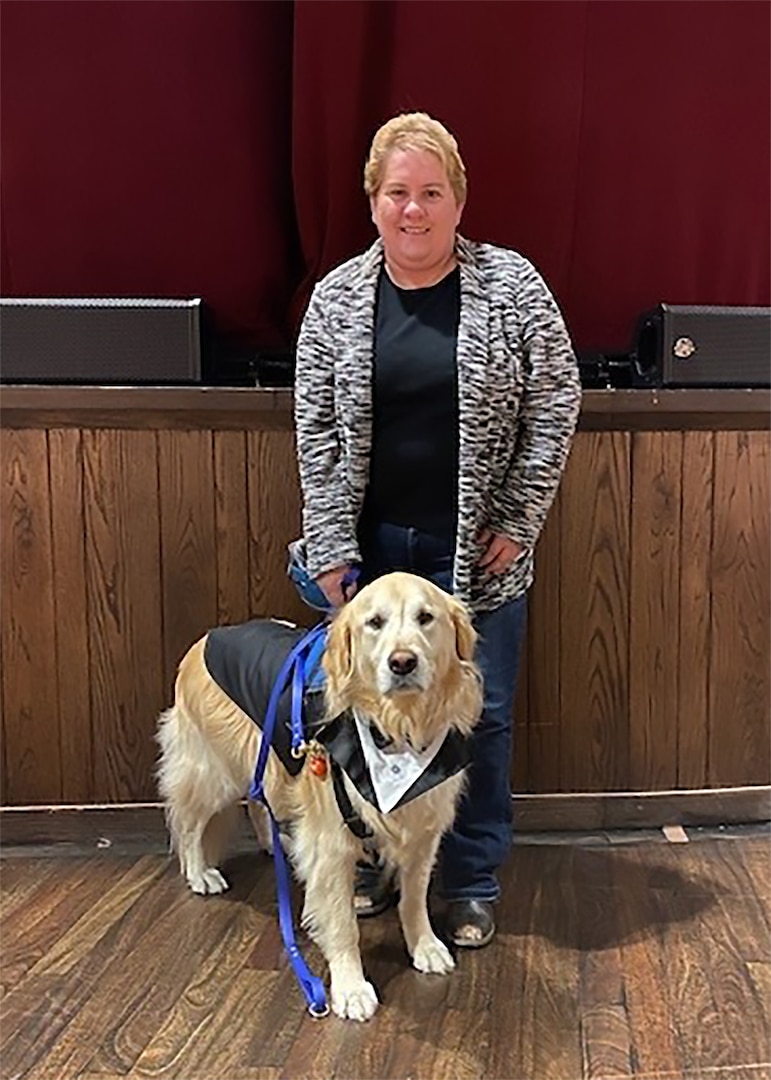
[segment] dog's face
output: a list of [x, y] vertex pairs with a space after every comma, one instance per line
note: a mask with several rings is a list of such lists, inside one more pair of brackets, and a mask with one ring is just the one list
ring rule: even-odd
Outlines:
[[426, 692], [446, 683], [452, 671], [472, 661], [476, 636], [464, 605], [429, 581], [411, 574], [398, 572], [380, 577], [364, 588], [336, 616], [330, 632], [325, 663], [334, 690], [352, 682], [389, 698]]

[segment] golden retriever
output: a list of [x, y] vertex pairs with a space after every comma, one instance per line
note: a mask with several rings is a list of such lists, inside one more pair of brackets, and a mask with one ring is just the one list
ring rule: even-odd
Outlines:
[[[409, 757], [431, 747], [466, 740], [482, 711], [481, 680], [473, 660], [476, 635], [464, 605], [425, 579], [399, 572], [383, 576], [362, 589], [332, 620], [324, 659], [326, 719], [375, 726], [387, 750]], [[158, 735], [161, 751], [158, 775], [173, 847], [190, 888], [199, 893], [219, 893], [228, 887], [217, 865], [224, 854], [228, 813], [248, 792], [258, 754], [260, 729], [215, 682], [205, 664], [206, 636], [190, 648], [179, 666], [174, 706], [160, 717]], [[302, 923], [320, 947], [329, 966], [331, 1007], [338, 1016], [359, 1020], [371, 1018], [377, 1007], [377, 995], [363, 973], [354, 900], [355, 863], [362, 855], [362, 843], [344, 823], [332, 782], [306, 766], [292, 777], [271, 748], [265, 775], [265, 793], [276, 820], [291, 823], [288, 847], [295, 872], [305, 888]], [[361, 795], [345, 771], [341, 775], [351, 806], [372, 833], [378, 851], [398, 876], [400, 922], [412, 963], [419, 971], [445, 974], [455, 966], [451, 954], [430, 928], [426, 894], [442, 835], [451, 827], [464, 780], [463, 767], [457, 770], [421, 794], [384, 812]], [[260, 839], [267, 848], [269, 834], [255, 804], [249, 806]]]

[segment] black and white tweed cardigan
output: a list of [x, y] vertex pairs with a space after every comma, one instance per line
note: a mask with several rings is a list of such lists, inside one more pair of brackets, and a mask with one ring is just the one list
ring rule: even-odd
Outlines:
[[[454, 591], [476, 611], [491, 610], [523, 593], [533, 581], [533, 550], [562, 475], [580, 409], [580, 384], [575, 356], [561, 313], [542, 277], [522, 255], [507, 249], [457, 238], [456, 253], [460, 267], [461, 308], [456, 351], [459, 395], [459, 465], [458, 520], [454, 576]], [[316, 285], [300, 330], [296, 360], [295, 417], [308, 568], [313, 577], [340, 564], [360, 559], [355, 529], [367, 486], [372, 436], [372, 379], [376, 290], [384, 253], [379, 238], [367, 251], [335, 268]], [[481, 551], [475, 537], [484, 526], [515, 539], [524, 552], [506, 573], [485, 575], [476, 564]]]

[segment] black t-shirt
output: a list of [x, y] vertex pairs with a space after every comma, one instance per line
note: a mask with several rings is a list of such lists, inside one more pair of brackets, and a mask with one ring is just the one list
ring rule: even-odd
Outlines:
[[458, 267], [439, 282], [427, 288], [405, 290], [394, 285], [383, 268], [378, 285], [373, 390], [373, 436], [369, 486], [365, 502], [364, 517], [432, 532], [454, 532], [457, 513], [457, 483], [459, 446], [456, 350], [460, 303], [460, 277]]

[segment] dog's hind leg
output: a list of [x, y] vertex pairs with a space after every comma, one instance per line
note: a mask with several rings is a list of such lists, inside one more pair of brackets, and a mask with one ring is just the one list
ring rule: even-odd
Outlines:
[[181, 870], [193, 892], [201, 895], [223, 893], [228, 887], [228, 883], [217, 867], [208, 864], [204, 851], [204, 834], [209, 823], [196, 822], [192, 827], [181, 832], [176, 840]]
[[273, 839], [271, 825], [267, 809], [262, 804], [250, 799], [247, 804], [248, 813], [260, 848], [269, 854], [273, 855]]
[[163, 798], [173, 849], [177, 852], [181, 870], [192, 890], [199, 894], [221, 893], [228, 888], [228, 883], [216, 866], [224, 852], [225, 833], [231, 807], [241, 794], [195, 728], [175, 706], [161, 716], [158, 737], [161, 747], [161, 757], [158, 771], [159, 789]]
[[216, 867], [220, 866], [227, 852], [229, 840], [236, 830], [239, 813], [237, 804], [233, 803], [213, 815], [209, 820], [204, 830], [202, 843], [205, 863], [206, 867]]

